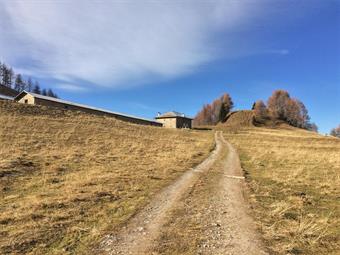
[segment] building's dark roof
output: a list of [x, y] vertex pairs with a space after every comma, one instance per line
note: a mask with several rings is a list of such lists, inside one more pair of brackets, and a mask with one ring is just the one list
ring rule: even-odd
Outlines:
[[4, 95], [0, 94], [0, 99], [3, 100], [14, 100], [14, 97]]
[[16, 102], [17, 101], [19, 100], [27, 94], [32, 95], [33, 97], [49, 101], [56, 102], [63, 104], [69, 105], [92, 110], [96, 111], [125, 117], [133, 119], [141, 120], [154, 123], [161, 124], [161, 123], [156, 121], [138, 117], [121, 113], [111, 111], [99, 108], [97, 108], [86, 105], [75, 103], [57, 98], [42, 95], [30, 92], [24, 91], [23, 90], [20, 94], [15, 97]]
[[175, 118], [179, 117], [183, 118], [192, 119], [192, 118], [185, 116], [185, 114], [179, 112], [173, 111], [169, 111], [171, 112], [162, 113], [164, 114], [159, 114], [156, 118], [156, 119], [169, 118]]
[[19, 94], [18, 91], [15, 90], [11, 88], [7, 87], [3, 85], [0, 85], [0, 95], [11, 97], [13, 98]]

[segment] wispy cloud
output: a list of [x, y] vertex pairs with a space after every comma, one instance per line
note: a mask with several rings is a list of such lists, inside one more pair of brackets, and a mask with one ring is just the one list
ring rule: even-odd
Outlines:
[[291, 52], [287, 49], [275, 49], [271, 50], [268, 50], [263, 53], [271, 54], [286, 55], [290, 53]]
[[58, 88], [62, 90], [73, 92], [83, 92], [88, 91], [88, 89], [84, 87], [77, 85], [73, 84], [69, 84], [65, 83], [66, 84], [58, 84], [57, 87]]
[[[243, 25], [255, 10], [248, 12], [249, 6], [246, 1], [209, 1], [205, 2], [189, 1], [145, 1], [141, 3], [137, 1], [96, 1], [84, 0], [62, 1], [14, 1], [0, 0], [1, 7], [0, 16], [0, 53], [4, 59], [16, 67], [23, 69], [25, 73], [39, 77], [49, 77], [63, 83], [58, 87], [70, 90], [76, 90], [80, 87], [73, 85], [79, 80], [85, 81], [89, 84], [116, 87], [128, 84], [141, 84], [152, 79], [170, 78], [192, 72], [198, 66], [219, 56], [219, 52], [214, 43], [214, 37], [221, 29], [225, 33], [231, 33], [239, 27]], [[230, 55], [234, 54], [232, 47], [225, 46], [225, 51], [230, 51]]]

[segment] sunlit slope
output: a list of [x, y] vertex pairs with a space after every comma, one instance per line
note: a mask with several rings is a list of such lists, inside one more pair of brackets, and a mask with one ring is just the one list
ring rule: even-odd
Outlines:
[[253, 123], [254, 114], [253, 111], [249, 110], [242, 110], [238, 111], [232, 112], [227, 115], [226, 119], [223, 124], [222, 122], [220, 125], [228, 127], [238, 128], [243, 127], [250, 127], [254, 126]]
[[314, 133], [299, 129], [291, 128], [291, 130], [281, 129], [255, 128], [256, 127], [229, 132], [231, 130], [225, 129], [225, 135], [228, 140], [237, 147], [248, 180], [251, 188], [251, 199], [260, 228], [268, 245], [274, 254], [337, 254], [340, 249], [339, 239], [340, 233], [340, 200], [340, 139], [322, 136]]
[[51, 253], [58, 254], [73, 253], [82, 254], [86, 253], [93, 254], [92, 249], [104, 234], [123, 223], [144, 205], [152, 196], [182, 173], [204, 159], [213, 147], [213, 136], [211, 132], [203, 132], [183, 130], [174, 130], [156, 127], [141, 126], [119, 121], [112, 118], [96, 116], [48, 108], [0, 102], [0, 186], [1, 190], [0, 213], [0, 253], [15, 253], [22, 254], [31, 252], [41, 254]]

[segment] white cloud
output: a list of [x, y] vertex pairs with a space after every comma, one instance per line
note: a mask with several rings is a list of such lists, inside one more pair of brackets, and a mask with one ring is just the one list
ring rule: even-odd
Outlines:
[[286, 55], [290, 53], [291, 52], [287, 49], [276, 49], [272, 50], [268, 50], [264, 53], [272, 54], [285, 55]]
[[[26, 71], [25, 73], [39, 77], [49, 77], [63, 83], [64, 89], [76, 89], [74, 84], [80, 80], [96, 85], [116, 87], [128, 84], [142, 84], [146, 81], [157, 79], [170, 78], [192, 72], [196, 67], [214, 59], [219, 56], [219, 49], [214, 43], [214, 38], [218, 32], [231, 33], [247, 21], [254, 9], [250, 13], [247, 9], [251, 6], [245, 1], [158, 1], [124, 1], [96, 1], [84, 0], [62, 1], [36, 1], [0, 0], [2, 11], [0, 9], [0, 53], [5, 60], [16, 67]], [[235, 54], [233, 48], [228, 45], [224, 45], [226, 53]]]
[[87, 88], [77, 85], [73, 84], [69, 84], [65, 83], [66, 84], [58, 84], [57, 87], [58, 88], [62, 90], [73, 92], [83, 92], [88, 90]]

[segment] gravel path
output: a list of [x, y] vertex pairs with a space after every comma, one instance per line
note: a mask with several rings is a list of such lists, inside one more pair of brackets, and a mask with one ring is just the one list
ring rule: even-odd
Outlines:
[[[101, 251], [106, 254], [149, 254], [150, 247], [155, 246], [155, 241], [160, 235], [162, 227], [165, 223], [169, 212], [176, 207], [183, 194], [189, 190], [198, 179], [201, 173], [209, 171], [219, 157], [223, 149], [228, 149], [229, 153], [223, 164], [225, 173], [216, 185], [220, 187], [209, 204], [205, 214], [208, 217], [204, 217], [204, 224], [210, 225], [218, 223], [218, 228], [215, 228], [209, 233], [205, 243], [199, 248], [198, 254], [267, 254], [262, 250], [262, 245], [255, 230], [253, 221], [247, 213], [248, 209], [243, 197], [242, 193], [244, 182], [238, 156], [234, 149], [223, 137], [221, 131], [215, 134], [216, 147], [209, 157], [199, 165], [183, 174], [179, 179], [159, 193], [147, 207], [129, 221], [130, 222], [117, 233], [111, 234], [106, 236], [101, 243]], [[210, 247], [214, 247], [213, 251]]]
[[267, 254], [256, 230], [253, 220], [249, 214], [249, 209], [243, 195], [245, 183], [243, 173], [238, 155], [235, 149], [222, 136], [222, 142], [228, 149], [228, 156], [223, 163], [224, 169], [222, 177], [218, 183], [219, 187], [207, 210], [208, 216], [204, 219], [206, 225], [212, 226], [207, 234], [208, 238], [201, 246], [198, 252], [200, 254], [232, 254], [234, 255], [239, 254], [256, 255]]

